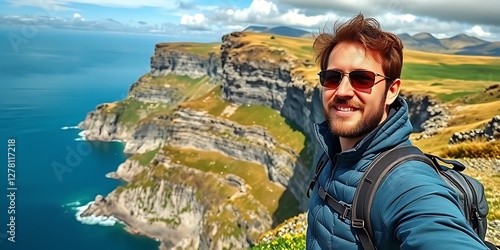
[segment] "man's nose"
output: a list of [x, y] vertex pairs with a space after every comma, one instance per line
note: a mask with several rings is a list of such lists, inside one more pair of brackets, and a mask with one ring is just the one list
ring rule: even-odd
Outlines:
[[348, 73], [343, 73], [342, 78], [338, 86], [337, 91], [337, 95], [341, 97], [344, 96], [352, 96], [353, 94], [353, 89], [351, 84], [350, 81]]

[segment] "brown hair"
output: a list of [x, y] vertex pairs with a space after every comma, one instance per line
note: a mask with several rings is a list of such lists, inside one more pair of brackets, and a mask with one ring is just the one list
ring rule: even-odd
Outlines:
[[[382, 64], [383, 74], [393, 79], [400, 78], [403, 61], [403, 45], [401, 41], [395, 34], [382, 31], [379, 22], [373, 18], [364, 18], [363, 14], [359, 14], [343, 24], [337, 21], [334, 25], [334, 30], [331, 34], [324, 32], [317, 36], [313, 44], [313, 49], [316, 55], [316, 62], [319, 63], [322, 70], [327, 69], [328, 60], [331, 52], [335, 46], [342, 42], [356, 42], [361, 44], [369, 55], [378, 62]], [[388, 85], [392, 81], [388, 81]]]

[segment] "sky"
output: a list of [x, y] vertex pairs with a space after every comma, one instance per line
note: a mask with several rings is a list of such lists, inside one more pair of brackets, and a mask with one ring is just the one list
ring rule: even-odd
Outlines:
[[489, 41], [500, 41], [500, 0], [483, 0], [479, 2], [471, 0], [420, 0], [416, 1], [402, 0], [0, 0], [0, 26], [12, 27], [28, 33], [30, 29], [51, 28], [89, 30], [113, 32], [149, 33], [172, 37], [176, 40], [190, 42], [220, 42], [223, 35], [235, 31], [241, 31], [250, 26], [264, 26], [268, 27], [285, 26], [303, 29], [315, 34], [332, 26], [336, 20], [345, 21], [359, 13], [377, 19], [384, 30], [398, 34], [407, 33], [411, 35], [423, 32], [427, 32], [438, 38], [446, 38], [461, 34], [465, 34]]

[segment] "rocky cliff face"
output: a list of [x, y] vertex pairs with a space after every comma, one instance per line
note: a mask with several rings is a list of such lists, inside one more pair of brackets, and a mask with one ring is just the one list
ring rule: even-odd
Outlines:
[[170, 74], [183, 75], [189, 76], [192, 78], [198, 78], [208, 76], [215, 81], [220, 77], [221, 70], [220, 69], [220, 56], [214, 53], [210, 53], [207, 59], [203, 56], [192, 53], [183, 52], [178, 50], [172, 50], [171, 45], [167, 43], [160, 43], [155, 46], [154, 54], [151, 58], [151, 76], [158, 76]]
[[[129, 159], [107, 176], [124, 180], [129, 183], [126, 187], [117, 189], [105, 197], [98, 196], [94, 204], [82, 215], [113, 215], [127, 224], [129, 231], [161, 240], [163, 249], [172, 249], [176, 247], [202, 249], [245, 248], [256, 242], [259, 235], [271, 228], [273, 215], [247, 192], [248, 186], [236, 177], [215, 177], [211, 174], [170, 163], [168, 159], [159, 155], [155, 157], [154, 163], [143, 167], [137, 160]], [[143, 76], [129, 89], [129, 97], [144, 102], [158, 102], [174, 104], [180, 101], [172, 98], [170, 85], [151, 85], [149, 77], [160, 77], [167, 74], [188, 75], [192, 77], [209, 76], [223, 83], [225, 97], [233, 103], [242, 104], [268, 105], [287, 116], [289, 121], [301, 130], [311, 133], [310, 119], [318, 119], [317, 112], [321, 106], [317, 101], [319, 92], [316, 88], [308, 87], [301, 77], [292, 76], [290, 63], [277, 58], [277, 63], [266, 64], [262, 61], [248, 62], [227, 60], [232, 54], [243, 55], [255, 48], [246, 48], [237, 52], [229, 39], [226, 51], [224, 76], [219, 79], [222, 65], [217, 63], [214, 56], [210, 55], [207, 60], [202, 57], [174, 51], [167, 51], [158, 46], [152, 59], [150, 75]], [[308, 185], [308, 166], [304, 166], [298, 160], [300, 152], [296, 152], [288, 146], [280, 143], [262, 127], [242, 125], [220, 117], [215, 117], [204, 112], [185, 108], [178, 108], [170, 112], [154, 115], [143, 112], [142, 117], [148, 117], [140, 121], [134, 129], [120, 134], [127, 143], [124, 151], [131, 154], [144, 153], [163, 146], [181, 147], [220, 153], [229, 157], [262, 165], [269, 179], [291, 190], [302, 202], [302, 210], [306, 207], [304, 187]], [[107, 112], [107, 108], [91, 112], [80, 126], [88, 132], [88, 139], [116, 138], [116, 132], [120, 126], [119, 115]], [[163, 164], [167, 170], [179, 169], [199, 177], [197, 183], [174, 182], [169, 178], [158, 178], [158, 167]], [[203, 190], [212, 190], [208, 187], [200, 186], [208, 179], [217, 179], [217, 185], [239, 187], [236, 193], [217, 198], [211, 196], [220, 192], [213, 189], [212, 194], [198, 195]], [[228, 235], [221, 234], [227, 226], [230, 232], [235, 225], [241, 233]], [[254, 204], [249, 207], [241, 208], [232, 200], [246, 199], [245, 205]], [[230, 214], [229, 224], [220, 222], [217, 217]], [[270, 53], [262, 47], [257, 49], [261, 53]], [[242, 84], [239, 91], [237, 81]], [[168, 203], [172, 200], [179, 202]]]
[[157, 102], [164, 103], [171, 105], [175, 105], [184, 99], [180, 96], [175, 95], [178, 90], [177, 88], [170, 85], [166, 82], [162, 84], [150, 84], [153, 78], [150, 74], [146, 74], [138, 79], [139, 80], [130, 87], [128, 92], [128, 96], [135, 99], [139, 101], [157, 103]]
[[224, 98], [234, 103], [243, 104], [252, 104], [268, 106], [279, 111], [283, 106], [285, 101], [287, 89], [291, 81], [291, 62], [284, 57], [278, 55], [274, 55], [266, 46], [260, 45], [247, 45], [237, 39], [243, 33], [231, 33], [223, 37], [221, 48], [221, 59], [223, 70], [223, 88]]
[[126, 146], [125, 151], [129, 153], [143, 153], [154, 149], [160, 146], [168, 145], [221, 153], [230, 157], [245, 161], [257, 163], [264, 166], [270, 180], [280, 183], [284, 186], [288, 186], [298, 155], [289, 146], [278, 143], [262, 126], [246, 126], [221, 118], [210, 116], [205, 112], [182, 108], [178, 108], [169, 116], [161, 116], [154, 120], [140, 125]]
[[[315, 85], [304, 80], [302, 76], [293, 74], [294, 67], [301, 66], [313, 66], [295, 59], [282, 49], [271, 49], [265, 46], [247, 44], [238, 39], [244, 34], [237, 32], [223, 36], [221, 49], [223, 97], [229, 101], [243, 105], [252, 104], [268, 106], [281, 113], [288, 120], [310, 138], [314, 138], [312, 127], [313, 123], [323, 120], [322, 106], [319, 96], [319, 90]], [[306, 209], [308, 201], [304, 198], [308, 179], [303, 176], [310, 176], [309, 166], [291, 166], [295, 176], [287, 186], [301, 202], [302, 209]], [[313, 142], [306, 146], [312, 152], [317, 152], [317, 143]]]
[[85, 135], [86, 139], [91, 140], [111, 141], [114, 140], [125, 140], [128, 138], [130, 131], [125, 125], [118, 122], [118, 116], [116, 113], [112, 113], [104, 112], [108, 105], [109, 104], [102, 104], [97, 106], [96, 110], [88, 113], [84, 121], [80, 122], [78, 126], [80, 129], [85, 130]]
[[[201, 171], [173, 163], [160, 152], [154, 160], [155, 164], [151, 165], [139, 174], [142, 178], [132, 179], [127, 186], [115, 190], [106, 197], [97, 196], [94, 202], [81, 216], [113, 216], [126, 223], [128, 231], [144, 235], [161, 241], [160, 249], [245, 249], [258, 240], [258, 236], [264, 231], [270, 229], [272, 222], [271, 216], [263, 205], [256, 201], [248, 192], [249, 187], [239, 177], [229, 175], [224, 178], [215, 174]], [[239, 207], [234, 200], [243, 200], [249, 207]]]
[[441, 129], [445, 128], [448, 126], [447, 122], [450, 118], [446, 105], [436, 100], [432, 99], [428, 96], [415, 95], [404, 93], [401, 94], [406, 100], [408, 104], [409, 110], [410, 120], [414, 128], [413, 132], [419, 133], [422, 132], [421, 136], [415, 139], [428, 138], [437, 133]]

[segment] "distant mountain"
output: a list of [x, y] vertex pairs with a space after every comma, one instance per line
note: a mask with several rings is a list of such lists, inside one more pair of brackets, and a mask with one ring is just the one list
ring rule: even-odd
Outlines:
[[459, 52], [456, 54], [471, 55], [479, 55], [496, 56], [500, 56], [500, 42], [485, 42], [485, 43], [478, 45], [465, 47]]
[[265, 33], [269, 33], [268, 30], [269, 32], [269, 27], [259, 26], [250, 26], [243, 30], [245, 32], [252, 32]]
[[[414, 48], [417, 50], [429, 51], [442, 52], [446, 51], [449, 48], [447, 48], [442, 44], [440, 40], [436, 38], [429, 33], [419, 33], [412, 36], [414, 40], [418, 43], [418, 48]], [[411, 46], [406, 46], [409, 47]]]
[[430, 52], [453, 54], [470, 55], [500, 56], [500, 42], [488, 42], [465, 34], [461, 34], [448, 38], [438, 39], [428, 33], [421, 33], [411, 36], [407, 34], [398, 35], [404, 43], [406, 49]]
[[441, 39], [441, 43], [448, 48], [461, 49], [465, 47], [479, 45], [485, 44], [489, 42], [479, 39], [475, 37], [469, 36], [465, 34], [460, 34], [449, 38]]
[[[406, 33], [400, 34], [398, 36], [402, 41], [406, 49], [411, 50], [439, 53], [453, 54], [470, 55], [500, 56], [500, 42], [490, 42], [479, 39], [475, 37], [464, 34], [459, 34], [450, 38], [446, 38], [438, 39], [429, 33], [423, 32], [412, 36]], [[304, 30], [285, 26], [272, 27], [258, 26], [250, 26], [242, 31], [249, 32], [268, 33], [270, 34], [295, 37], [301, 37], [312, 38], [312, 33]]]
[[255, 26], [249, 26], [249, 27], [243, 30], [243, 31], [247, 32], [251, 32], [266, 33], [277, 35], [295, 37], [312, 37], [312, 33], [311, 32], [300, 29], [290, 27], [286, 26], [280, 26], [269, 28], [271, 27]]

